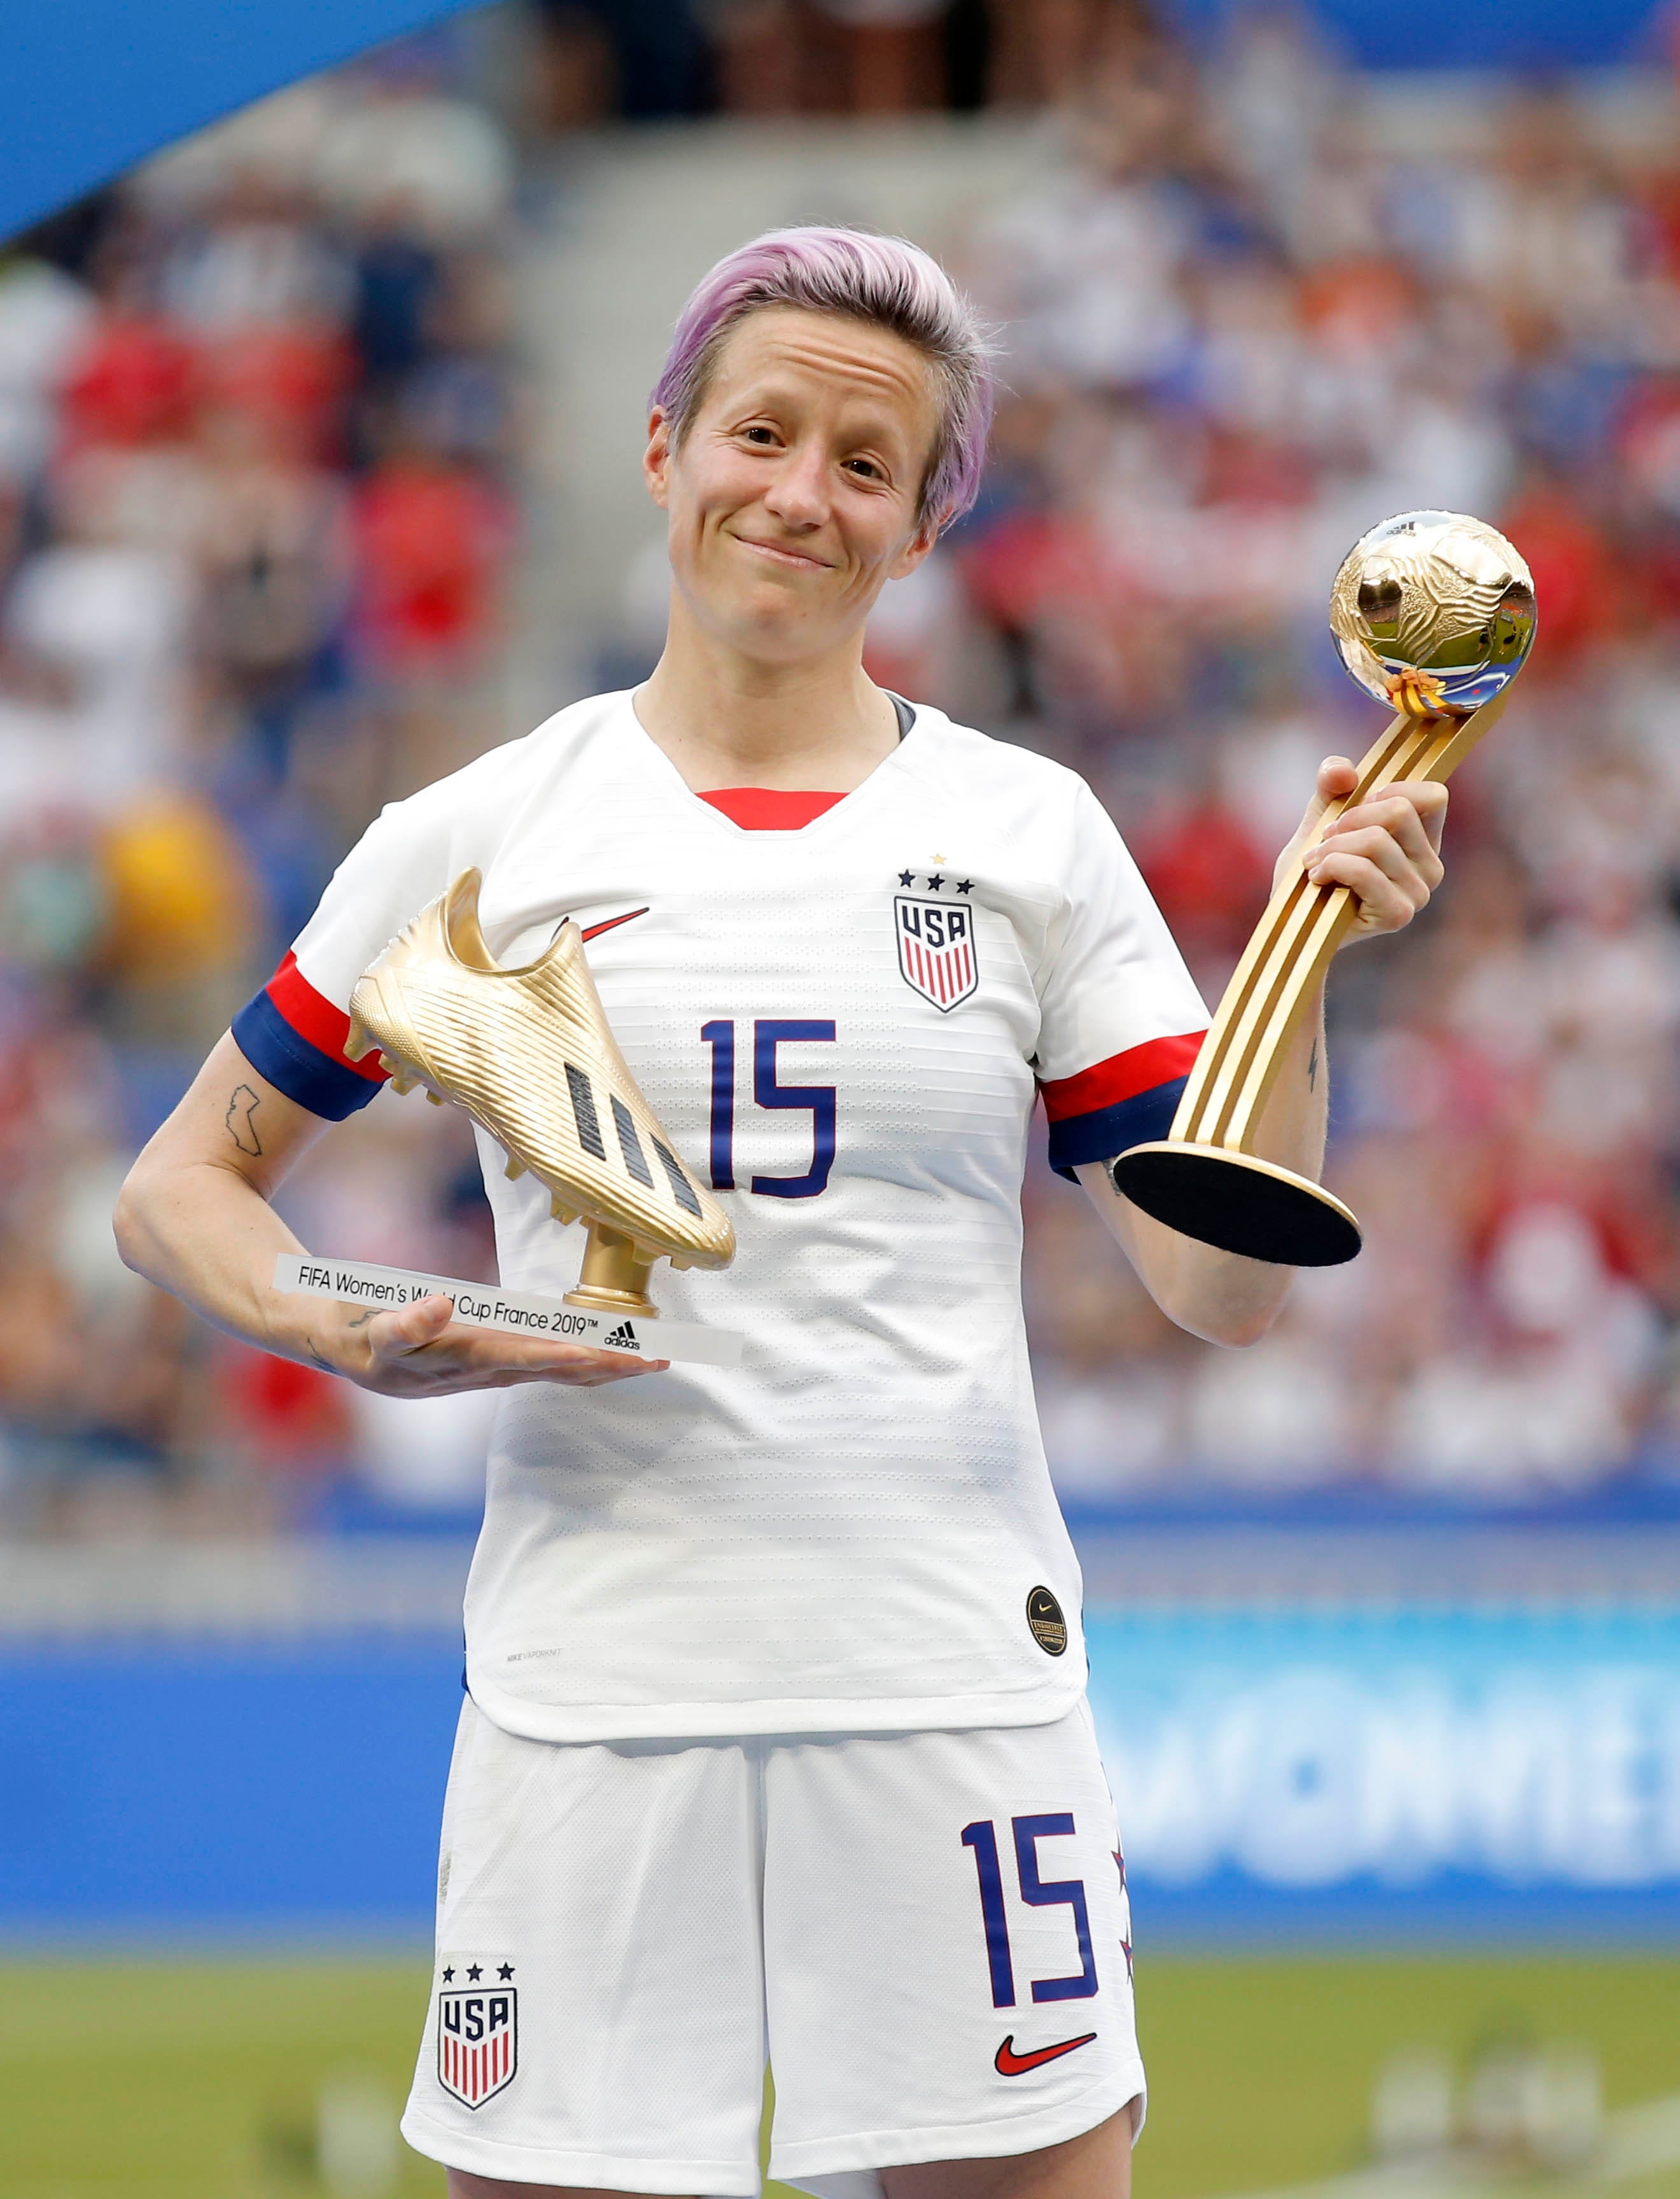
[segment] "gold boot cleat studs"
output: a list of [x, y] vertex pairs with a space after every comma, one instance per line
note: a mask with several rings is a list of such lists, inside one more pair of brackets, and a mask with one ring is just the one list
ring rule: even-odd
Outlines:
[[346, 1057], [359, 1061], [376, 1047], [399, 1093], [424, 1085], [429, 1100], [457, 1103], [507, 1152], [510, 1180], [529, 1171], [548, 1189], [557, 1220], [585, 1220], [589, 1231], [579, 1285], [566, 1302], [602, 1311], [647, 1315], [656, 1311], [647, 1292], [652, 1263], [668, 1257], [674, 1268], [722, 1268], [734, 1257], [735, 1232], [716, 1199], [689, 1174], [632, 1076], [614, 1039], [585, 956], [580, 928], [569, 919], [541, 958], [520, 968], [499, 967], [486, 947], [477, 913], [481, 874], [472, 868], [417, 915], [364, 973], [352, 997]]

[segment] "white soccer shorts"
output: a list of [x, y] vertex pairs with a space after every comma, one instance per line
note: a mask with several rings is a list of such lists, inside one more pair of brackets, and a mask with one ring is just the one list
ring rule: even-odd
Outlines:
[[766, 2052], [776, 2080], [772, 2173], [824, 2199], [882, 2199], [878, 2169], [891, 2164], [1018, 2154], [1082, 2133], [1133, 2102], [1140, 2123], [1145, 2079], [1134, 2030], [1129, 1914], [1114, 1814], [1086, 1705], [1049, 1725], [959, 1731], [553, 1745], [506, 1735], [469, 1702], [462, 1712], [443, 1820], [435, 1974], [428, 2026], [402, 2130], [418, 2151], [452, 2166], [516, 2181], [723, 2199], [760, 2192], [759, 2132]]

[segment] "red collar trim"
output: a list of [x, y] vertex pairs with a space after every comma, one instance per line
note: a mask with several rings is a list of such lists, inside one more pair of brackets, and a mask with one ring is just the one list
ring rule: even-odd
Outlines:
[[743, 787], [705, 791], [699, 796], [743, 829], [750, 831], [796, 831], [803, 828], [844, 798], [842, 793]]

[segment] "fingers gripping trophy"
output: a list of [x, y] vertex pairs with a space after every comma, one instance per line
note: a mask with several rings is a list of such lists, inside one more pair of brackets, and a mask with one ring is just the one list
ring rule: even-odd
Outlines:
[[[1358, 911], [1348, 887], [1313, 884], [1301, 870], [1279, 885], [1227, 989], [1165, 1139], [1133, 1147], [1111, 1165], [1116, 1188], [1144, 1211], [1181, 1233], [1230, 1252], [1287, 1265], [1329, 1266], [1353, 1257], [1362, 1241], [1355, 1215], [1327, 1189], [1252, 1151], [1255, 1133], [1283, 1059], [1332, 958]], [[1362, 760], [1355, 788], [1324, 809], [1304, 853], [1318, 844], [1339, 815], [1387, 785], [1444, 781], [1499, 719], [1534, 640], [1537, 606], [1531, 573], [1514, 546], [1489, 524], [1462, 514], [1420, 510], [1387, 519], [1362, 537], [1344, 562], [1331, 591], [1330, 626], [1344, 664], [1359, 685], [1395, 712], [1386, 729]]]

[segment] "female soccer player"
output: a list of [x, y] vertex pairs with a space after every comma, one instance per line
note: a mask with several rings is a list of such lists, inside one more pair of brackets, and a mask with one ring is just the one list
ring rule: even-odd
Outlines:
[[[343, 865], [279, 974], [245, 1010], [133, 1170], [117, 1219], [125, 1257], [234, 1334], [388, 1394], [503, 1388], [467, 1604], [469, 1683], [445, 1806], [432, 2009], [404, 2130], [449, 2169], [454, 2199], [530, 2192], [751, 2195], [766, 2049], [778, 2085], [773, 2173], [827, 2199], [1123, 2199], [1142, 2098], [1121, 1848], [1084, 1700], [1079, 1572], [1052, 1493], [1034, 1414], [1019, 1300], [1020, 1186], [1034, 1099], [1046, 1101], [1053, 1166], [1077, 1179], [1163, 1308], [1191, 1332], [1228, 1345], [1257, 1339], [1282, 1301], [1287, 1274], [1175, 1236], [1116, 1195], [1102, 1164], [1166, 1127], [1206, 1013], [1113, 825], [1076, 776], [874, 687], [861, 667], [866, 618], [886, 580], [912, 572], [977, 491], [991, 404], [987, 347], [943, 271], [905, 242], [812, 227], [761, 236], [708, 273], [685, 310], [651, 404], [645, 474], [668, 519], [673, 585], [668, 646], [645, 686], [588, 700], [381, 815]], [[616, 1039], [688, 1165], [728, 1202], [740, 1248], [728, 1271], [659, 1278], [668, 1312], [746, 1333], [739, 1368], [674, 1368], [456, 1325], [446, 1298], [379, 1315], [274, 1292], [276, 1255], [299, 1248], [268, 1200], [312, 1140], [376, 1092], [378, 1070], [343, 1058], [351, 989], [391, 936], [470, 866], [482, 872], [485, 933], [504, 965], [528, 961], [575, 915]], [[1404, 925], [1438, 884], [1444, 788], [1398, 788], [1344, 816], [1308, 868], [1353, 889], [1364, 933]], [[558, 1295], [576, 1278], [580, 1236], [481, 1138], [504, 1285]], [[1315, 1175], [1324, 1140], [1323, 1036], [1309, 1025], [1270, 1101], [1259, 1150]], [[1351, 765], [1330, 759], [1309, 816], [1354, 784]]]

